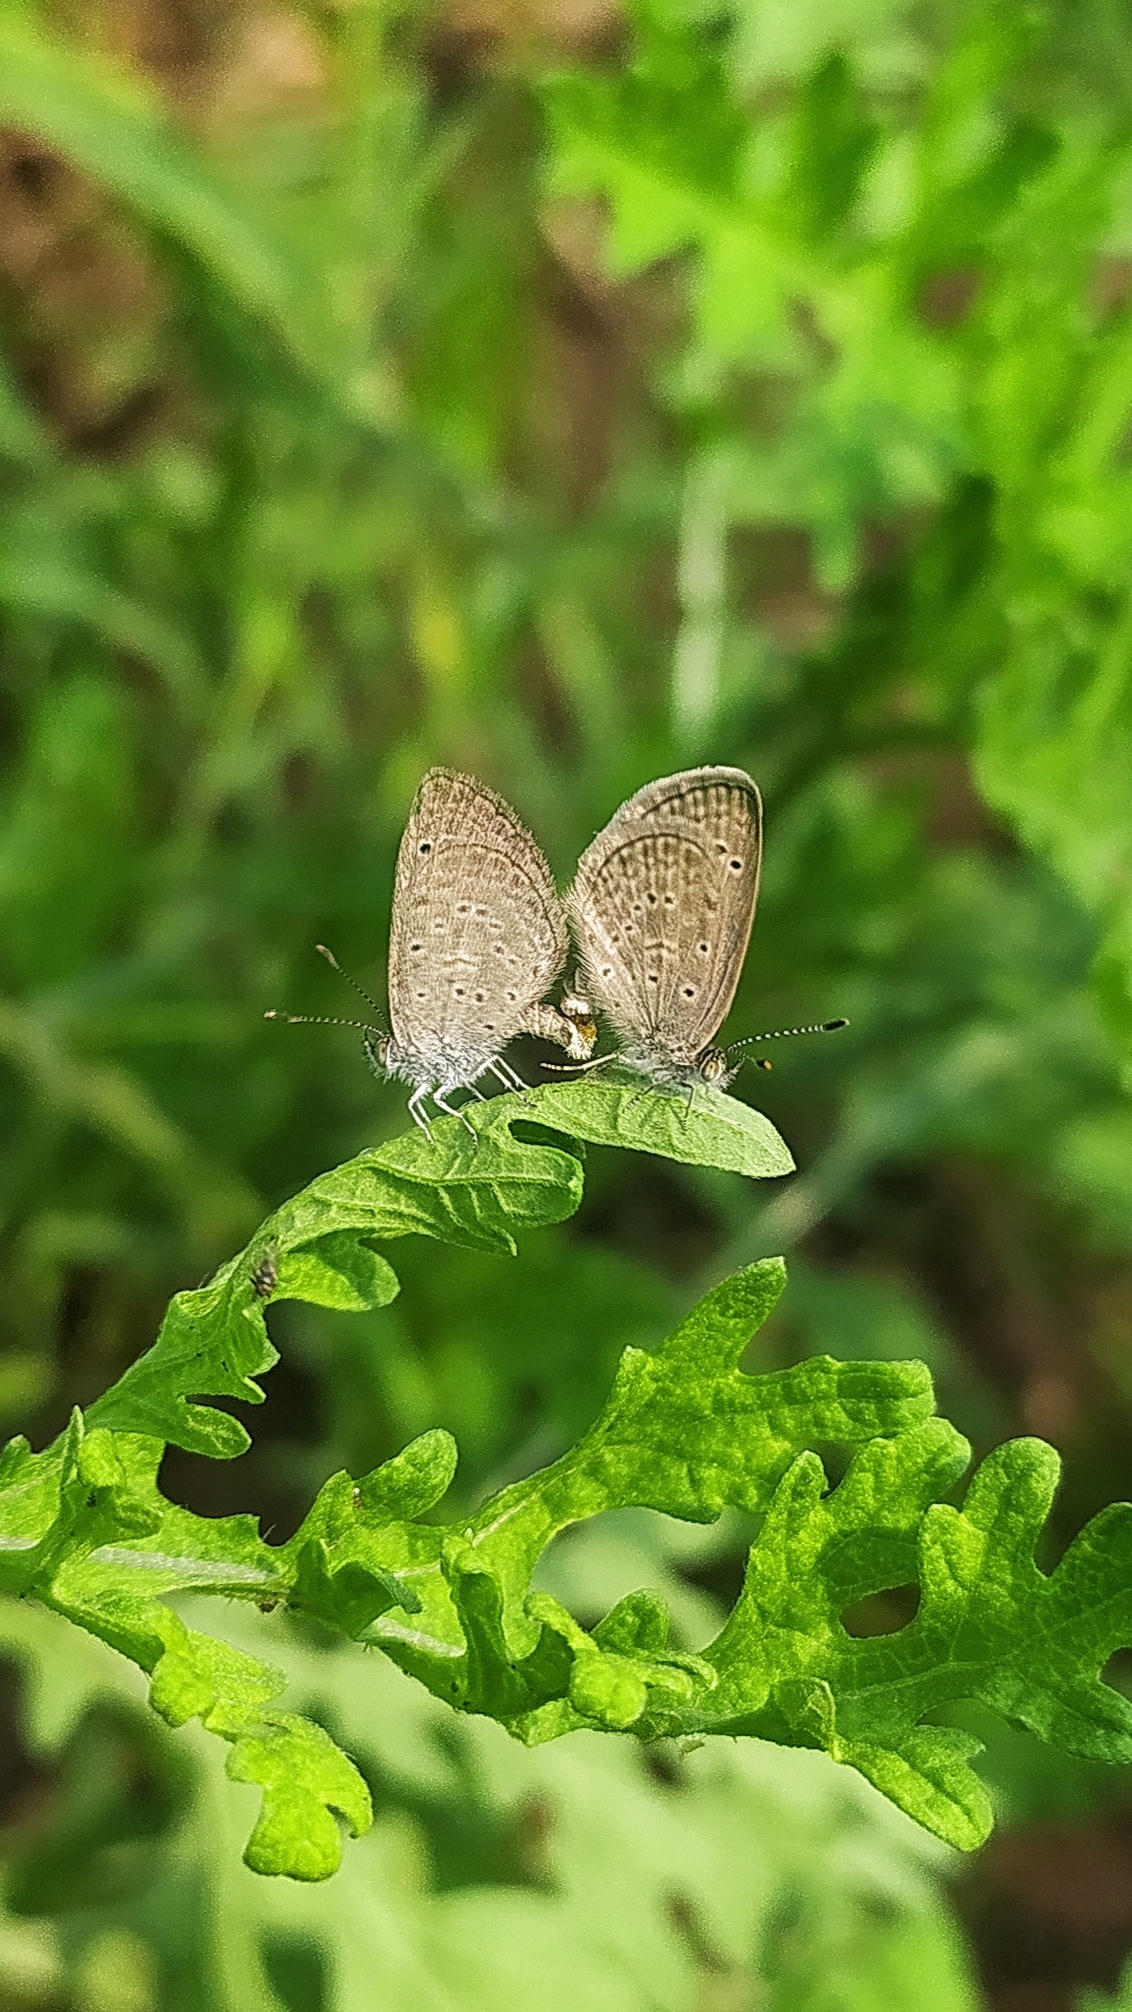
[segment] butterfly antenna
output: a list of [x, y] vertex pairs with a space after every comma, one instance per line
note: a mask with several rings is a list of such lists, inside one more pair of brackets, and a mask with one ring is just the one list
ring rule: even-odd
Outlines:
[[[343, 969], [330, 949], [320, 942], [315, 947], [331, 966], [366, 1002], [378, 1017], [379, 1024], [384, 1021], [383, 1011], [369, 992], [352, 976]], [[342, 1022], [338, 1024], [354, 1024], [356, 1023]]]
[[826, 1022], [772, 1031], [740, 1039], [728, 1045], [726, 1052], [729, 1056], [737, 1050], [769, 1040], [837, 1031], [849, 1025], [848, 1018], [840, 1017]]
[[354, 1020], [328, 1016], [316, 1016], [296, 1015], [275, 1009], [267, 1009], [262, 1016], [268, 1020], [276, 1020], [289, 1024], [311, 1024], [332, 1025], [351, 1028], [368, 1033], [383, 1034], [385, 1030], [379, 1026]]

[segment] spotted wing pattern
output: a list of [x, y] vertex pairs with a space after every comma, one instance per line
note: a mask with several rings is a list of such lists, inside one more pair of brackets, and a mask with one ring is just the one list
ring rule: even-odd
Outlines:
[[761, 864], [761, 798], [753, 780], [738, 768], [704, 767], [652, 782], [625, 803], [584, 853], [566, 903], [577, 937], [584, 981], [594, 1004], [605, 1014], [627, 1047], [640, 1042], [681, 1062], [693, 1060], [714, 1038], [734, 999], [753, 923]]
[[490, 1059], [498, 1055], [561, 972], [569, 949], [562, 905], [540, 848], [504, 800], [471, 777], [436, 767], [422, 778], [398, 853], [390, 936], [389, 1007], [394, 1039], [402, 1053]]

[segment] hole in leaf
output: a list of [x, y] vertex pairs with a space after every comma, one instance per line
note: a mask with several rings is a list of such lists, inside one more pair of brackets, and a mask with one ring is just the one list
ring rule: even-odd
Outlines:
[[921, 286], [919, 303], [921, 315], [931, 326], [946, 329], [956, 327], [964, 321], [974, 305], [980, 290], [980, 275], [974, 267], [950, 266], [930, 273]]
[[1110, 1656], [1099, 1672], [1099, 1679], [1124, 1696], [1132, 1699], [1132, 1650], [1122, 1647]]
[[517, 1142], [534, 1145], [549, 1146], [568, 1153], [579, 1159], [584, 1157], [585, 1148], [582, 1142], [561, 1130], [556, 1130], [538, 1121], [522, 1118], [516, 1118], [510, 1122], [508, 1129]]
[[554, 1536], [533, 1569], [533, 1588], [551, 1593], [587, 1628], [592, 1628], [628, 1597], [648, 1589], [659, 1594], [670, 1621], [670, 1646], [698, 1651], [718, 1633], [720, 1606], [730, 1608], [742, 1587], [746, 1554], [753, 1531], [750, 1517], [728, 1509], [715, 1523], [693, 1524], [648, 1508], [605, 1510]]
[[[810, 1443], [810, 1448], [820, 1459], [827, 1478], [826, 1494], [831, 1493], [844, 1478], [851, 1461], [852, 1449], [841, 1441], [826, 1441], [815, 1438]], [[748, 1373], [756, 1374], [766, 1367], [765, 1362], [758, 1359], [757, 1347], [753, 1351], [749, 1349], [741, 1359], [741, 1367]]]
[[908, 1584], [872, 1593], [848, 1606], [841, 1614], [841, 1624], [849, 1635], [862, 1639], [895, 1633], [905, 1627], [914, 1619], [919, 1607], [920, 1589], [917, 1584]]

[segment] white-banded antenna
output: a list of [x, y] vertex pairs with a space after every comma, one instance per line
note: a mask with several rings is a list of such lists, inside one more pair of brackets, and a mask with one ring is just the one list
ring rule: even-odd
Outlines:
[[378, 1017], [377, 1024], [334, 1016], [297, 1015], [277, 1009], [269, 1009], [264, 1012], [264, 1019], [281, 1021], [287, 1024], [330, 1025], [345, 1027], [361, 1031], [365, 1034], [385, 1036], [386, 1032], [380, 1007], [366, 989], [341, 967], [333, 953], [324, 944], [316, 944], [316, 948], [336, 972], [347, 981]]
[[746, 1037], [729, 1044], [725, 1050], [727, 1055], [751, 1045], [770, 1040], [837, 1031], [849, 1025], [849, 1020], [843, 1016], [826, 1022], [762, 1033], [750, 1037]]
[[[381, 1008], [373, 997], [359, 981], [344, 970], [330, 949], [320, 942], [315, 947], [331, 966], [366, 1002], [382, 1022], [384, 1017]], [[354, 1024], [343, 1022], [342, 1024]]]
[[319, 1016], [295, 1015], [275, 1009], [267, 1009], [262, 1016], [268, 1020], [276, 1020], [289, 1024], [313, 1024], [332, 1025], [356, 1029], [368, 1033], [383, 1034], [385, 1030], [372, 1024], [333, 1016]]

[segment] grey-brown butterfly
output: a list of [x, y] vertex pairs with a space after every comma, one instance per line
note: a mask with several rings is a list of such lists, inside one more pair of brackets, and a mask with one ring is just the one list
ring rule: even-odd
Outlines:
[[[583, 854], [566, 905], [578, 944], [582, 988], [619, 1036], [618, 1053], [587, 1063], [590, 1068], [615, 1058], [660, 1088], [694, 1089], [697, 1081], [725, 1088], [739, 1071], [730, 1058], [751, 1041], [738, 1042], [725, 1050], [712, 1044], [733, 1003], [750, 937], [759, 889], [762, 852], [762, 805], [758, 786], [742, 769], [718, 766], [693, 769], [649, 783], [623, 804]], [[781, 1030], [783, 1034], [830, 1030], [847, 1022], [837, 1021], [815, 1028]], [[754, 1042], [780, 1036], [752, 1036]]]
[[[430, 1097], [441, 1111], [457, 1116], [446, 1099], [459, 1087], [481, 1098], [476, 1081], [489, 1071], [507, 1088], [527, 1088], [503, 1057], [503, 1049], [515, 1035], [526, 1032], [554, 1041], [577, 1063], [591, 1054], [597, 1032], [588, 1003], [571, 991], [558, 1009], [543, 1002], [567, 962], [569, 943], [563, 907], [542, 851], [505, 800], [473, 778], [444, 768], [432, 768], [419, 786], [400, 845], [395, 878], [388, 965], [389, 1031], [364, 1022], [332, 1021], [361, 1028], [366, 1055], [375, 1071], [410, 1083], [409, 1113], [428, 1135], [423, 1103]], [[310, 1023], [316, 1017], [271, 1013], [265, 1017]], [[356, 987], [375, 1011], [380, 1012], [364, 988]], [[331, 952], [318, 948], [340, 970]]]

